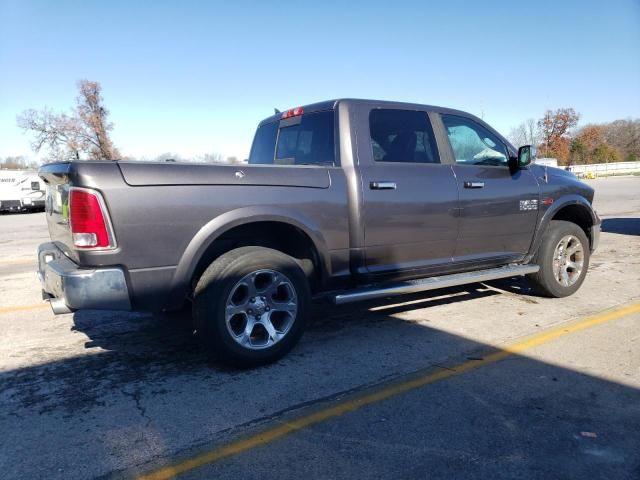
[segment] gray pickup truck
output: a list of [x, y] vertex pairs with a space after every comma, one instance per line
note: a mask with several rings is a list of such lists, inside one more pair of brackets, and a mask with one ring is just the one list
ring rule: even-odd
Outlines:
[[540, 294], [555, 297], [569, 296], [582, 285], [591, 255], [599, 241], [600, 221], [592, 207], [594, 190], [563, 170], [531, 165], [534, 149], [526, 145], [518, 150], [482, 120], [460, 110], [404, 103], [343, 99], [298, 107], [266, 118], [258, 125], [247, 165], [226, 165], [108, 161], [55, 163], [43, 166], [39, 173], [47, 185], [46, 213], [51, 241], [39, 247], [39, 269], [44, 295], [56, 313], [68, 313], [82, 308], [149, 311], [178, 309], [191, 303], [196, 330], [206, 349], [224, 361], [240, 365], [255, 365], [275, 360], [289, 351], [301, 338], [313, 299], [325, 298], [336, 304], [496, 279], [526, 275]]

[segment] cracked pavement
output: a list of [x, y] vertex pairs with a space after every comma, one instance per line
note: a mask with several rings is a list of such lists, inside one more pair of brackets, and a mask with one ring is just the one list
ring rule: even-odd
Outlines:
[[[40, 478], [73, 480], [132, 474], [212, 444], [220, 444], [302, 410], [430, 366], [447, 366], [456, 359], [473, 359], [488, 347], [500, 345], [562, 323], [640, 299], [640, 177], [595, 180], [597, 210], [605, 220], [600, 248], [592, 260], [590, 272], [581, 290], [570, 298], [553, 300], [532, 296], [524, 280], [510, 279], [340, 307], [317, 305], [308, 331], [298, 347], [277, 364], [252, 370], [236, 370], [210, 363], [200, 351], [184, 316], [90, 311], [54, 317], [48, 307], [0, 313], [0, 468], [4, 479]], [[526, 439], [537, 445], [532, 433], [549, 437], [550, 444], [569, 449], [571, 442], [593, 453], [567, 454], [576, 464], [576, 475], [581, 472], [597, 477], [599, 461], [621, 466], [619, 470], [601, 470], [633, 478], [632, 468], [640, 468], [640, 461], [627, 450], [638, 446], [640, 389], [639, 325], [637, 316], [604, 333], [582, 336], [581, 344], [545, 349], [535, 363], [506, 362], [504, 367], [436, 389], [428, 401], [420, 391], [371, 410], [376, 416], [354, 415], [287, 440], [279, 448], [298, 453], [285, 470], [268, 461], [269, 449], [210, 470], [188, 474], [185, 478], [269, 478], [277, 472], [282, 479], [307, 473], [312, 477], [419, 476], [420, 455], [436, 475], [473, 478], [473, 464], [492, 455], [490, 445], [518, 444], [518, 450], [492, 459], [506, 476], [521, 467], [549, 474], [527, 454]], [[36, 245], [48, 238], [43, 214], [0, 215], [0, 309], [39, 304], [40, 290], [34, 274]], [[628, 443], [617, 440], [599, 452], [584, 446], [586, 439], [556, 438], [566, 425], [608, 429], [598, 415], [608, 409], [619, 413], [608, 418], [611, 438], [628, 434]], [[480, 430], [487, 443], [486, 450], [457, 445], [455, 439]], [[511, 390], [533, 371], [538, 379]], [[598, 410], [586, 402], [596, 391]], [[376, 463], [386, 452], [389, 464]], [[349, 470], [348, 458], [361, 470]], [[441, 426], [427, 433], [425, 424]], [[564, 407], [553, 398], [565, 399]]]

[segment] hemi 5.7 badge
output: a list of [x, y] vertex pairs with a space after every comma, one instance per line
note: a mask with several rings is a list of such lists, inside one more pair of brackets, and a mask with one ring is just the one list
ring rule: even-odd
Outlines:
[[519, 205], [520, 210], [523, 211], [537, 210], [538, 208], [538, 201], [537, 199], [533, 199], [531, 200], [520, 200]]

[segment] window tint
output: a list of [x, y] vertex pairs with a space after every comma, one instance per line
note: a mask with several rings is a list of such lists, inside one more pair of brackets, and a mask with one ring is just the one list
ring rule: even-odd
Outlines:
[[303, 115], [299, 124], [280, 128], [277, 144], [275, 159], [275, 164], [314, 165], [334, 165], [334, 111], [326, 111]]
[[464, 165], [476, 165], [507, 166], [508, 162], [508, 153], [505, 145], [493, 134], [481, 125], [469, 119], [452, 115], [442, 115], [442, 119], [445, 126], [452, 149], [457, 163]]
[[273, 164], [274, 152], [278, 127], [278, 122], [275, 121], [270, 123], [264, 124], [259, 127], [256, 132], [251, 150], [249, 160], [249, 164]]
[[426, 112], [391, 109], [375, 109], [370, 112], [369, 118], [371, 141], [374, 161], [418, 163], [440, 163], [440, 161], [434, 139], [434, 135]]
[[334, 111], [327, 111], [302, 115], [298, 124], [278, 128], [279, 121], [262, 125], [258, 130], [255, 137], [249, 160], [250, 164], [306, 165], [333, 165], [335, 160], [334, 145]]

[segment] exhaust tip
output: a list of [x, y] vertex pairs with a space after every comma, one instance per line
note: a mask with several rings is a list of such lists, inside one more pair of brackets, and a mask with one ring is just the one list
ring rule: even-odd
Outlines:
[[66, 304], [63, 299], [59, 298], [51, 298], [49, 301], [51, 307], [54, 314], [58, 315], [59, 314], [68, 314], [74, 312]]

